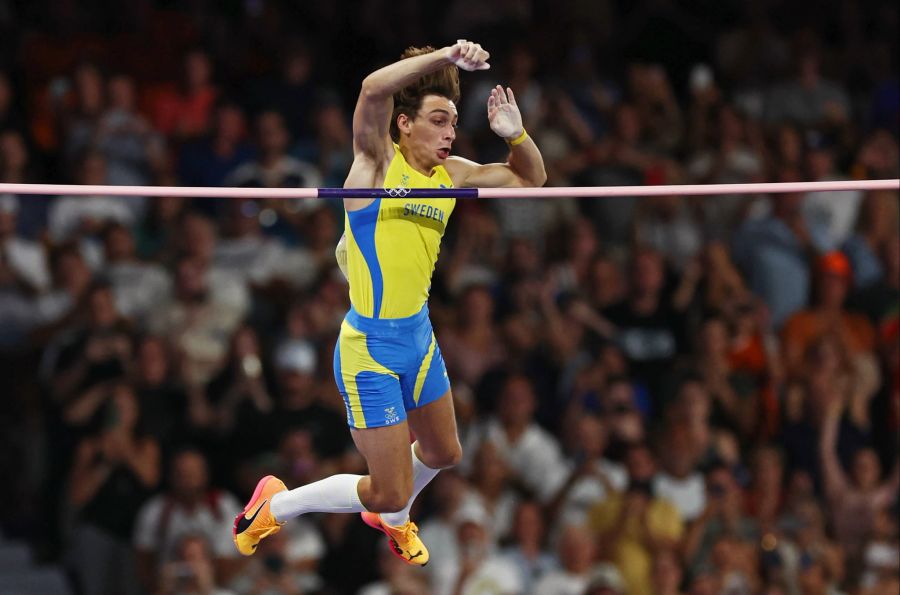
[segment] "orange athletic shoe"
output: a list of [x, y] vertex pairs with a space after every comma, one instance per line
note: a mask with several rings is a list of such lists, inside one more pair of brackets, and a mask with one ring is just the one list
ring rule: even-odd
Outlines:
[[260, 540], [279, 531], [283, 523], [278, 522], [270, 510], [270, 504], [272, 496], [287, 489], [284, 483], [276, 477], [270, 475], [262, 478], [258, 483], [254, 493], [242, 513], [235, 518], [233, 529], [233, 540], [238, 550], [242, 555], [249, 556], [254, 553]]
[[419, 539], [417, 526], [409, 520], [400, 527], [393, 527], [384, 522], [379, 514], [370, 512], [362, 512], [361, 517], [367, 525], [384, 533], [388, 536], [390, 545], [394, 554], [408, 564], [424, 566], [429, 562], [429, 553], [423, 542]]

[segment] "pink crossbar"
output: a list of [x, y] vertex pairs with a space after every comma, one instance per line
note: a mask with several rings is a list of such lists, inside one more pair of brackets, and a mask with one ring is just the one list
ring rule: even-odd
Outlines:
[[465, 189], [380, 189], [376, 188], [350, 189], [324, 188], [232, 188], [210, 187], [134, 186], [108, 186], [0, 183], [0, 194], [83, 195], [236, 198], [252, 199], [273, 198], [277, 199], [300, 198], [341, 197], [348, 198], [382, 196], [398, 197], [474, 195], [480, 198], [549, 198], [568, 197], [589, 198], [672, 195], [715, 195], [793, 193], [857, 190], [900, 190], [900, 179], [879, 180], [857, 180], [813, 182], [684, 185], [585, 187], [497, 188]]

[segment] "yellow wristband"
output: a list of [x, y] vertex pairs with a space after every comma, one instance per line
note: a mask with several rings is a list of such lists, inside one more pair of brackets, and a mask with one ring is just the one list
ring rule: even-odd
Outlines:
[[516, 138], [512, 140], [506, 142], [511, 146], [516, 146], [524, 142], [528, 137], [527, 131], [523, 128], [522, 134]]

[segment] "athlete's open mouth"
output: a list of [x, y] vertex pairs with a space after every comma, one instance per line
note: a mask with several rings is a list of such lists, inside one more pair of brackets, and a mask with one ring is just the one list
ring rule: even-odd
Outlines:
[[439, 149], [438, 150], [438, 154], [441, 159], [445, 159], [449, 157], [450, 153], [450, 148], [448, 147], [443, 147]]

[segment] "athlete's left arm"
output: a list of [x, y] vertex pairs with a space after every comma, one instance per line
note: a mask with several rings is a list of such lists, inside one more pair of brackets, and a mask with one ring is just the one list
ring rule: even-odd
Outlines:
[[492, 130], [507, 141], [511, 152], [506, 163], [481, 164], [458, 157], [447, 158], [446, 167], [456, 187], [542, 187], [547, 178], [542, 156], [537, 146], [531, 137], [521, 138], [524, 132], [521, 115], [511, 88], [504, 89], [498, 85], [492, 91], [487, 103], [488, 117]]

